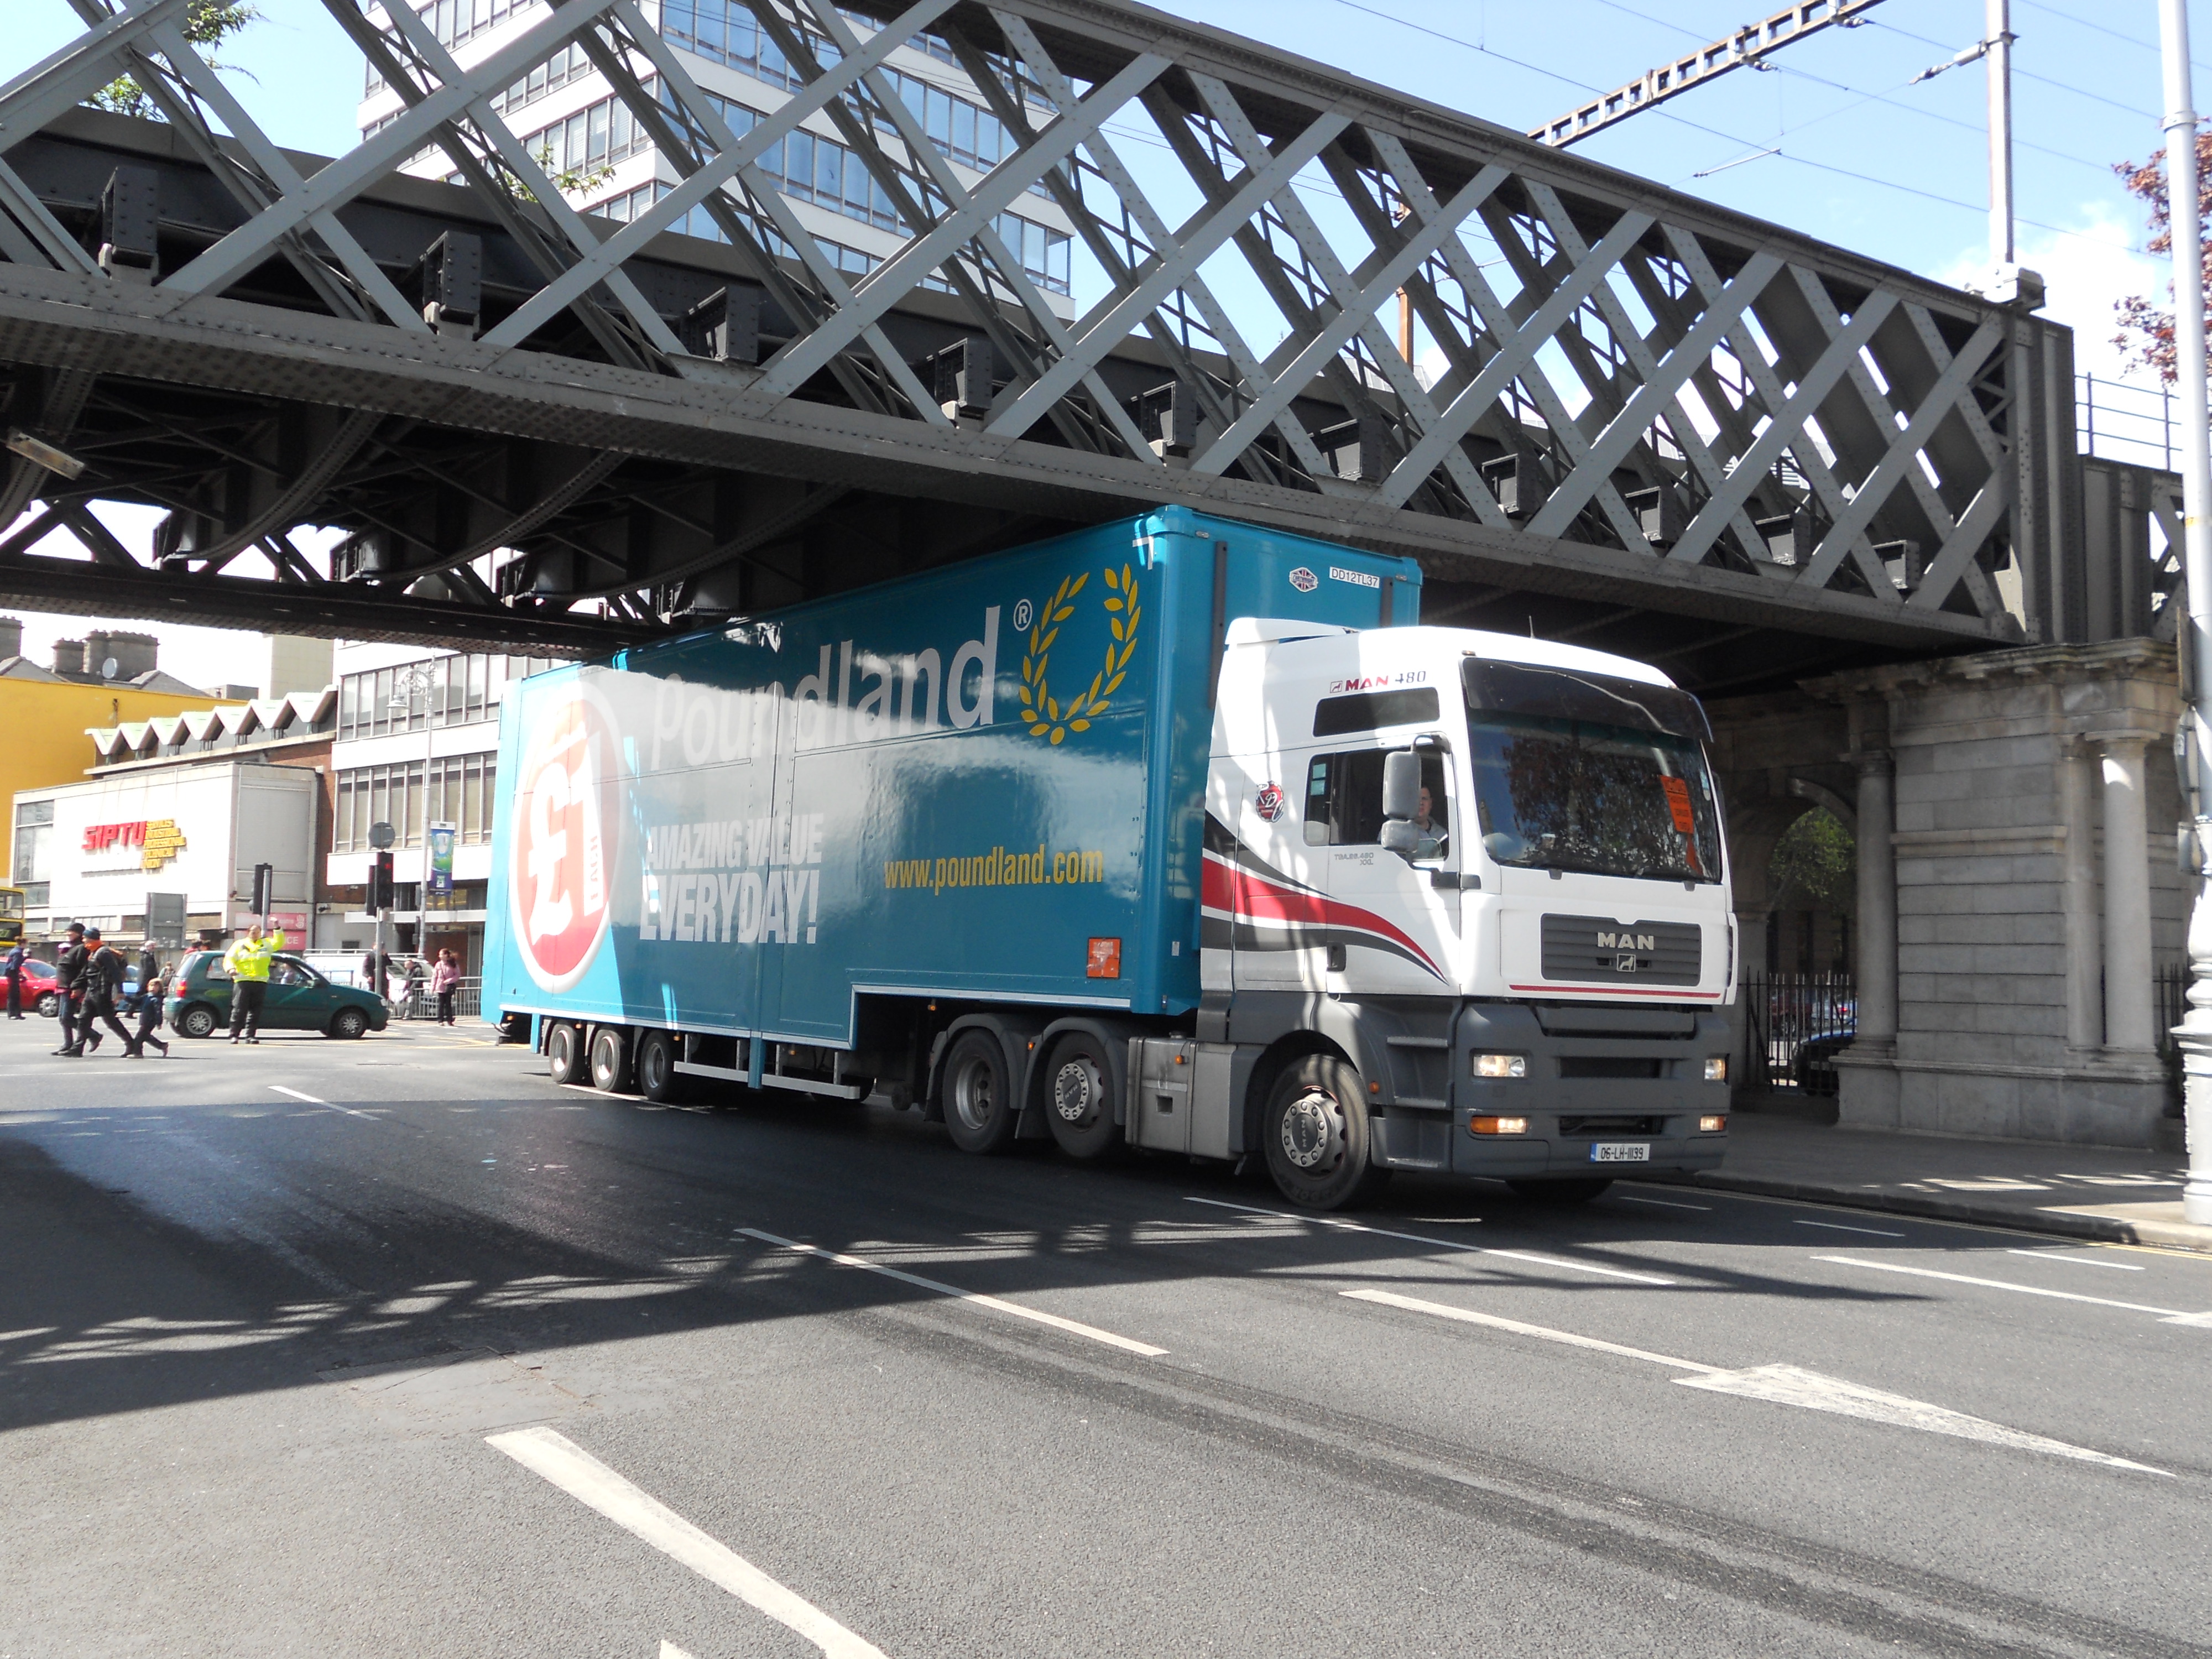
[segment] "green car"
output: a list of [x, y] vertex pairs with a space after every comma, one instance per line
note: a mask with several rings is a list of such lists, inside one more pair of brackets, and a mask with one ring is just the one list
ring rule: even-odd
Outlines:
[[[259, 1029], [316, 1030], [333, 1037], [358, 1038], [368, 1031], [385, 1029], [388, 1012], [384, 1000], [367, 989], [334, 984], [295, 956], [280, 954], [273, 957]], [[167, 1022], [181, 1036], [202, 1039], [228, 1027], [233, 979], [220, 951], [199, 951], [186, 957], [173, 977], [166, 1005]]]

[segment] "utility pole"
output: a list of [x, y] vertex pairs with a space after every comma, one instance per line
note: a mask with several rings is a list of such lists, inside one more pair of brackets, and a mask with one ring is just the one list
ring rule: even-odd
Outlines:
[[1986, 0], [1985, 52], [1986, 56], [1990, 188], [1990, 231], [1992, 263], [2002, 267], [2016, 263], [2012, 165], [2009, 0]]
[[2186, 0], [2160, 0], [2174, 303], [2176, 365], [2183, 419], [2184, 561], [2189, 608], [2183, 649], [2189, 654], [2184, 680], [2191, 699], [2188, 717], [2195, 785], [2193, 811], [2197, 887], [2186, 939], [2192, 969], [2188, 1011], [2176, 1033], [2184, 1056], [2186, 1129], [2191, 1164], [2182, 1197], [2185, 1221], [2212, 1225], [2212, 455], [2209, 453], [2202, 231]]

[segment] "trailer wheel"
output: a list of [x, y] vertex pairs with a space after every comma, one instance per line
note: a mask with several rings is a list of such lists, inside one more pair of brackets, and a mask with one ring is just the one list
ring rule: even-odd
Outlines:
[[635, 1057], [635, 1078], [638, 1088], [647, 1099], [659, 1104], [679, 1104], [691, 1098], [693, 1079], [676, 1071], [676, 1063], [680, 1056], [682, 1039], [672, 1032], [649, 1030], [639, 1037]]
[[1562, 1205], [1586, 1202], [1599, 1196], [1613, 1184], [1613, 1178], [1534, 1178], [1509, 1180], [1505, 1184], [1518, 1195], [1537, 1202]]
[[1291, 1062], [1272, 1086], [1263, 1124], [1263, 1146], [1269, 1171], [1279, 1190], [1296, 1205], [1329, 1211], [1366, 1200], [1387, 1181], [1389, 1172], [1370, 1163], [1372, 1131], [1358, 1073], [1348, 1063], [1333, 1055], [1312, 1054]]
[[1084, 1031], [1071, 1031], [1054, 1045], [1044, 1079], [1044, 1112], [1050, 1132], [1061, 1150], [1075, 1158], [1093, 1159], [1109, 1151], [1121, 1136], [1115, 1120], [1111, 1089], [1112, 1069], [1096, 1037]]
[[550, 1078], [557, 1084], [568, 1085], [580, 1081], [585, 1073], [585, 1055], [580, 1028], [569, 1021], [556, 1021], [547, 1032], [546, 1048]]
[[620, 1027], [601, 1026], [592, 1035], [589, 1051], [591, 1079], [593, 1086], [605, 1092], [621, 1092], [629, 1083], [629, 1050], [625, 1031]]
[[1004, 1052], [996, 1036], [987, 1029], [971, 1028], [956, 1038], [944, 1062], [941, 1087], [945, 1121], [953, 1143], [963, 1151], [983, 1155], [1000, 1152], [1012, 1143], [1018, 1115]]

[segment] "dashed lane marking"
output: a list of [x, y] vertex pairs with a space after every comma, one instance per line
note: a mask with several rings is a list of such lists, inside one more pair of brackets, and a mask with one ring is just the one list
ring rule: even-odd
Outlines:
[[655, 1499], [550, 1427], [539, 1427], [487, 1437], [488, 1443], [629, 1532], [813, 1644], [830, 1659], [887, 1659], [879, 1650]]
[[1611, 1195], [1615, 1200], [1707, 1212], [1711, 1212], [1713, 1206], [1649, 1197], [1631, 1193], [1616, 1193]]
[[307, 1103], [370, 1121], [380, 1121], [374, 1114], [352, 1108], [326, 1102], [284, 1085], [268, 1085], [271, 1090]]
[[1922, 1277], [2025, 1294], [2145, 1313], [2159, 1316], [2160, 1322], [2212, 1328], [2212, 1313], [2179, 1310], [2020, 1284], [1899, 1264], [1872, 1261], [1840, 1255], [1816, 1255], [1814, 1260], [1866, 1269]]
[[1534, 1265], [1657, 1286], [1671, 1286], [1675, 1281], [1662, 1277], [1500, 1248], [1476, 1246], [1455, 1241], [1391, 1231], [1330, 1216], [1298, 1214], [1188, 1195], [1186, 1201], [1205, 1206], [1415, 1243], [1470, 1254], [1505, 1258]]
[[2008, 1427], [1934, 1405], [1783, 1364], [1733, 1370], [1636, 1348], [1569, 1332], [1378, 1290], [1356, 1289], [1339, 1292], [1344, 1297], [1690, 1372], [1672, 1380], [1683, 1386], [1814, 1410], [2168, 1478], [2172, 1472]]
[[867, 1271], [997, 1312], [1042, 1324], [1083, 1338], [1145, 1357], [1154, 1358], [1164, 1355], [1167, 1350], [1054, 1315], [912, 1273], [863, 1258], [826, 1249], [748, 1227], [734, 1230], [740, 1234], [787, 1249], [815, 1256], [841, 1266]]
[[1795, 1224], [1824, 1230], [1837, 1231], [1893, 1238], [1903, 1238], [1909, 1236], [1905, 1233], [1887, 1230], [1877, 1229], [1802, 1218], [1795, 1218]]

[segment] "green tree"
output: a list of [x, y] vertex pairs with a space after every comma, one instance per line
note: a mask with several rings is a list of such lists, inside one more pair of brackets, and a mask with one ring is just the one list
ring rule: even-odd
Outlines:
[[1822, 910], [1846, 916], [1852, 912], [1856, 890], [1856, 841], [1850, 831], [1827, 811], [1817, 808], [1802, 815], [1778, 840], [1770, 864], [1771, 890], [1777, 908]]
[[[221, 46], [262, 16], [249, 0], [191, 0], [182, 27], [185, 37], [215, 69], [228, 68], [215, 56]], [[149, 119], [163, 119], [156, 102], [132, 76], [126, 75], [113, 81], [87, 100], [91, 105], [113, 112]]]

